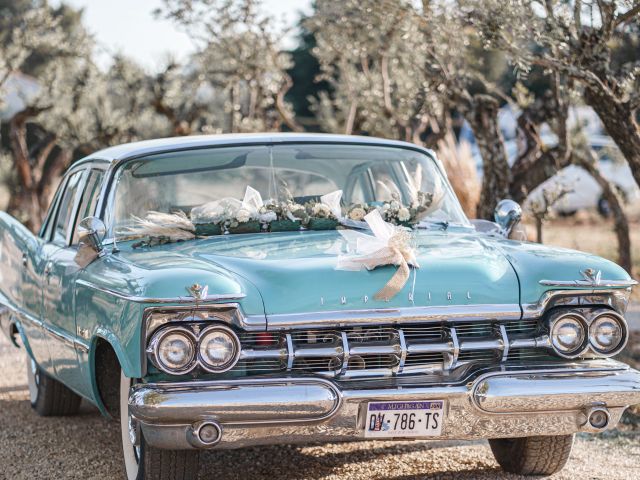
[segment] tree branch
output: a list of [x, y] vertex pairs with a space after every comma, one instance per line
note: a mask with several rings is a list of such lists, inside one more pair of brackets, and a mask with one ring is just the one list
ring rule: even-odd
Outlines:
[[614, 22], [614, 26], [617, 27], [622, 24], [623, 24], [632, 19], [640, 14], [640, 3], [639, 3], [627, 11], [616, 16]]

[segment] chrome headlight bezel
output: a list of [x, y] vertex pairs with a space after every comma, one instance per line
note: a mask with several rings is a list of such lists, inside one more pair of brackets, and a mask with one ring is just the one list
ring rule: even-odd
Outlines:
[[[153, 335], [150, 344], [150, 349], [153, 353], [156, 366], [163, 372], [175, 375], [187, 374], [193, 370], [197, 365], [197, 340], [192, 331], [181, 326], [175, 326], [161, 329]], [[178, 368], [172, 368], [162, 361], [160, 354], [160, 349], [163, 341], [170, 335], [178, 334], [185, 337], [191, 346], [192, 352], [190, 360], [184, 367]]]
[[[574, 311], [566, 311], [564, 312], [559, 312], [550, 319], [549, 324], [549, 338], [554, 352], [560, 357], [568, 359], [574, 359], [585, 355], [589, 349], [589, 332], [587, 319], [579, 313]], [[563, 350], [556, 333], [563, 323], [569, 322], [578, 326], [581, 330], [582, 337], [580, 342], [573, 350]]]
[[[547, 323], [548, 327], [549, 343], [555, 354], [563, 358], [569, 359], [590, 358], [608, 358], [616, 355], [625, 348], [628, 338], [628, 329], [626, 321], [623, 316], [614, 310], [606, 308], [578, 308], [574, 309], [564, 309], [553, 312], [548, 318]], [[594, 338], [594, 329], [598, 322], [602, 317], [608, 317], [615, 321], [620, 328], [621, 332], [621, 339], [614, 349], [607, 351], [599, 347], [597, 342]], [[583, 337], [579, 346], [575, 349], [569, 352], [563, 351], [559, 344], [555, 333], [560, 324], [564, 320], [575, 321], [581, 325], [583, 332]]]
[[[628, 330], [626, 320], [618, 313], [612, 310], [605, 309], [596, 311], [591, 319], [589, 327], [589, 341], [591, 350], [597, 355], [603, 357], [610, 357], [614, 356], [624, 349], [628, 340]], [[606, 317], [611, 318], [620, 328], [621, 334], [621, 338], [616, 347], [609, 350], [604, 350], [599, 347], [594, 339], [595, 336], [594, 331], [600, 321]]]
[[[212, 325], [203, 329], [198, 336], [197, 353], [199, 364], [205, 370], [211, 373], [223, 373], [233, 368], [236, 364], [239, 358], [241, 351], [241, 346], [239, 338], [231, 328], [223, 325]], [[208, 336], [217, 332], [222, 333], [228, 337], [232, 344], [233, 348], [231, 357], [220, 366], [213, 366], [205, 357], [202, 352], [204, 342]]]

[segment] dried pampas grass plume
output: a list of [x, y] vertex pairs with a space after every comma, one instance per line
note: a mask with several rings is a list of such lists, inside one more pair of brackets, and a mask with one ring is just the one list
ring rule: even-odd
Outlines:
[[148, 237], [153, 241], [154, 239], [163, 240], [163, 243], [190, 240], [195, 238], [195, 227], [191, 221], [184, 212], [170, 213], [164, 213], [153, 211], [147, 213], [144, 219], [137, 217], [133, 217], [135, 224], [133, 227], [127, 229], [125, 232], [133, 236]]

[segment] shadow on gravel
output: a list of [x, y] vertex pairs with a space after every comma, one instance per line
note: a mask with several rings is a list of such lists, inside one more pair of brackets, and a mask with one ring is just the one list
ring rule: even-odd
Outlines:
[[[202, 471], [201, 478], [207, 478], [215, 472], [216, 479], [242, 479], [249, 478], [253, 480], [294, 479], [317, 480], [327, 478], [342, 478], [345, 465], [361, 465], [364, 471], [372, 464], [384, 458], [389, 458], [389, 467], [393, 471], [393, 463], [400, 456], [424, 452], [427, 457], [430, 451], [461, 445], [481, 445], [485, 442], [429, 442], [418, 441], [398, 443], [379, 447], [373, 443], [345, 444], [334, 444], [328, 447], [332, 450], [328, 452], [325, 446], [295, 446], [287, 445], [268, 447], [261, 447], [213, 452], [205, 452], [202, 457]], [[501, 473], [497, 468], [450, 472], [442, 471], [428, 471], [420, 475], [412, 476], [384, 476], [372, 473], [368, 478], [392, 480], [412, 480], [444, 478], [457, 478], [461, 475], [465, 478], [502, 478]], [[238, 465], [242, 465], [241, 472], [238, 471]]]
[[443, 480], [465, 478], [476, 480], [491, 479], [491, 480], [502, 479], [519, 479], [527, 477], [504, 473], [498, 468], [489, 468], [485, 469], [468, 469], [458, 470], [454, 472], [448, 471], [441, 471], [429, 472], [424, 474], [408, 475], [392, 476], [378, 477], [377, 480]]

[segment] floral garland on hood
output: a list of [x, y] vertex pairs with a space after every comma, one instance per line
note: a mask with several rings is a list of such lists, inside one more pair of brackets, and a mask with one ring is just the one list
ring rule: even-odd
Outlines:
[[391, 193], [391, 200], [373, 205], [363, 204], [351, 205], [344, 213], [341, 204], [343, 192], [339, 190], [321, 196], [318, 201], [312, 200], [302, 204], [297, 203], [290, 192], [285, 201], [263, 201], [260, 192], [247, 185], [242, 201], [229, 197], [207, 203], [192, 209], [189, 216], [182, 212], [172, 213], [148, 212], [145, 218], [133, 217], [134, 226], [124, 230], [128, 239], [144, 237], [134, 247], [148, 246], [188, 240], [198, 237], [216, 235], [227, 233], [256, 233], [262, 231], [293, 231], [302, 229], [319, 230], [335, 229], [341, 224], [347, 227], [366, 228], [371, 212], [376, 212], [382, 221], [397, 226], [409, 227], [440, 207], [445, 196], [443, 186], [436, 182], [433, 194], [420, 191], [415, 187], [410, 188], [411, 204], [407, 206], [401, 204], [399, 193]]

